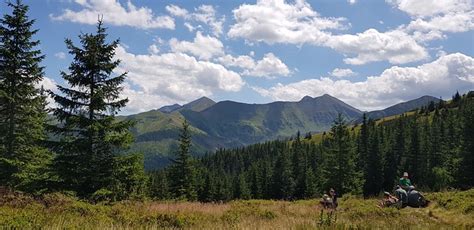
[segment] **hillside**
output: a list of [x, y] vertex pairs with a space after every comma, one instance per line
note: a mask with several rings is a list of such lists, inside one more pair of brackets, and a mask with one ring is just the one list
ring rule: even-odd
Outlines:
[[405, 112], [413, 110], [427, 105], [432, 102], [437, 103], [438, 103], [441, 99], [430, 96], [422, 96], [422, 97], [412, 100], [405, 102], [400, 103], [389, 107], [385, 109], [381, 110], [372, 111], [367, 113], [367, 118], [375, 119], [379, 119], [385, 117], [401, 114]]
[[[328, 94], [314, 98], [307, 96], [296, 102], [286, 102], [280, 101], [267, 104], [249, 104], [230, 101], [215, 102], [207, 97], [203, 97], [182, 106], [177, 104], [163, 107], [159, 109], [119, 118], [121, 119], [134, 120], [136, 124], [132, 131], [135, 137], [135, 142], [129, 152], [143, 152], [146, 157], [146, 169], [158, 168], [168, 163], [170, 154], [176, 149], [177, 139], [182, 123], [186, 118], [190, 123], [193, 141], [192, 153], [198, 155], [221, 148], [228, 148], [239, 147], [269, 140], [285, 138], [292, 136], [299, 131], [303, 133], [309, 132], [318, 133], [328, 130], [336, 116], [340, 113], [349, 121], [353, 123], [359, 123], [363, 112]], [[372, 119], [400, 114], [428, 104], [439, 99], [429, 96], [425, 96], [420, 98], [395, 105], [383, 110], [370, 112], [367, 113]]]
[[159, 201], [127, 201], [110, 204], [101, 204], [95, 205], [76, 200], [60, 194], [47, 195], [41, 199], [35, 199], [27, 197], [10, 197], [6, 200], [0, 197], [0, 229], [74, 229], [79, 226], [84, 229], [262, 229], [316, 229], [320, 228], [331, 229], [389, 229], [403, 227], [418, 229], [474, 229], [474, 190], [460, 192], [456, 191], [426, 194], [432, 202], [430, 206], [422, 209], [410, 208], [401, 209], [389, 208], [382, 209], [377, 207], [378, 199], [364, 199], [348, 196], [340, 199], [340, 205], [335, 215], [331, 216], [318, 205], [319, 200], [315, 199], [290, 202], [286, 201], [265, 201], [261, 200], [235, 201], [227, 203], [210, 203]]

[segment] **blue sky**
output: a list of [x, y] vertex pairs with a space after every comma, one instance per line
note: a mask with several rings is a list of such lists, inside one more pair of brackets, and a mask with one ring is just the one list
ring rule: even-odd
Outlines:
[[[123, 62], [116, 72], [129, 71], [124, 93], [131, 101], [123, 113], [134, 113], [158, 108], [164, 105], [189, 102], [202, 96], [207, 96], [217, 101], [230, 100], [252, 103], [264, 103], [277, 100], [296, 101], [307, 95], [315, 97], [328, 93], [362, 110], [373, 110], [428, 94], [433, 96], [447, 98], [457, 90], [463, 92], [474, 89], [474, 11], [472, 0], [349, 0], [294, 1], [272, 0], [250, 1], [202, 1], [88, 0], [24, 0], [30, 7], [30, 17], [36, 19], [37, 38], [41, 40], [41, 49], [45, 55], [46, 77], [43, 85], [54, 90], [54, 84], [64, 84], [59, 75], [60, 70], [66, 70], [72, 58], [67, 52], [64, 42], [64, 38], [71, 38], [77, 42], [77, 34], [93, 32], [98, 14], [103, 15], [111, 39], [120, 38], [121, 44], [115, 56]], [[0, 1], [0, 11], [2, 15], [10, 12], [4, 1]]]

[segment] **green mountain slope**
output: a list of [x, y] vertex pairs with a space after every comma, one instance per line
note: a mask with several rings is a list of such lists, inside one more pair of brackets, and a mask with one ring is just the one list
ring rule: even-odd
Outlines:
[[[171, 155], [177, 146], [177, 138], [180, 131], [182, 122], [186, 119], [189, 121], [192, 134], [193, 143], [192, 154], [199, 155], [221, 148], [230, 148], [239, 147], [264, 141], [290, 137], [299, 131], [303, 133], [309, 132], [316, 133], [328, 130], [336, 116], [340, 113], [348, 120], [356, 123], [362, 115], [361, 111], [327, 94], [322, 96], [314, 98], [307, 96], [297, 102], [275, 102], [267, 104], [248, 104], [230, 101], [215, 102], [208, 98], [204, 97], [182, 106], [169, 106], [164, 109], [154, 110], [120, 118], [123, 119], [134, 120], [136, 124], [132, 131], [135, 137], [135, 142], [129, 152], [144, 152], [146, 159], [146, 168], [150, 169], [160, 167], [167, 164]], [[396, 105], [380, 111], [369, 113], [376, 118], [404, 113], [420, 106], [424, 106], [431, 100], [438, 99], [431, 97], [423, 97], [418, 99]]]

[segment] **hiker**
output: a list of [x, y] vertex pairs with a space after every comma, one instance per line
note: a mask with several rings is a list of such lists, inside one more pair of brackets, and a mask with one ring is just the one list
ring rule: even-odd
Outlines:
[[379, 206], [380, 207], [389, 207], [398, 203], [399, 201], [400, 200], [396, 197], [392, 195], [388, 192], [384, 192], [384, 196]]
[[401, 186], [397, 185], [395, 189], [395, 194], [398, 200], [398, 208], [403, 208], [407, 206], [408, 204], [408, 198], [407, 191], [402, 188]]
[[324, 194], [322, 200], [319, 202], [324, 206], [322, 207], [327, 208], [336, 209], [338, 205], [337, 200], [337, 195], [334, 189], [332, 187], [328, 192], [327, 194]]
[[425, 198], [419, 191], [415, 190], [415, 187], [413, 186], [409, 186], [409, 189], [407, 197], [407, 202], [408, 206], [416, 208], [425, 207], [427, 207], [429, 203], [429, 201], [425, 199]]
[[410, 185], [411, 187], [412, 185], [410, 179], [408, 178], [409, 176], [407, 172], [404, 172], [402, 178], [400, 178], [399, 183], [399, 184], [401, 187], [402, 188], [406, 191], [408, 191]]

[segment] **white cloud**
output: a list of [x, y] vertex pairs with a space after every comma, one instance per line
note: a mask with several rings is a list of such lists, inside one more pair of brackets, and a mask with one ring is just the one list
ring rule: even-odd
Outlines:
[[391, 4], [400, 10], [405, 12], [411, 16], [413, 20], [408, 25], [404, 25], [399, 28], [413, 35], [417, 41], [424, 42], [446, 38], [445, 33], [452, 33], [465, 32], [474, 29], [474, 13], [472, 0], [440, 0], [436, 1], [430, 0], [386, 0]]
[[224, 54], [223, 45], [221, 41], [214, 37], [208, 36], [204, 36], [199, 30], [195, 37], [193, 42], [183, 41], [179, 41], [174, 38], [169, 41], [170, 47], [173, 52], [179, 52], [191, 54], [201, 59], [208, 60], [215, 56], [219, 56]]
[[255, 67], [249, 70], [244, 71], [244, 75], [253, 76], [259, 77], [274, 78], [277, 76], [289, 76], [291, 72], [289, 70], [287, 66], [278, 58], [272, 53], [267, 53], [261, 60], [257, 61]]
[[233, 10], [233, 13], [236, 23], [229, 29], [228, 36], [232, 38], [243, 38], [250, 41], [264, 42], [269, 44], [280, 43], [297, 44], [312, 43], [319, 44], [323, 43], [329, 38], [329, 34], [324, 31], [335, 29], [343, 29], [347, 27], [343, 23], [345, 18], [322, 18], [317, 12], [313, 10], [309, 4], [302, 0], [297, 1], [293, 4], [286, 3], [284, 0], [258, 0], [256, 5], [244, 4]]
[[153, 45], [149, 46], [148, 50], [150, 54], [158, 54], [160, 51], [157, 45], [155, 44], [151, 44]]
[[243, 38], [247, 41], [252, 41], [263, 42], [270, 44], [278, 43], [302, 45], [307, 44], [332, 48], [346, 55], [353, 55], [356, 57], [349, 57], [345, 59], [345, 63], [357, 65], [364, 64], [369, 62], [382, 61], [387, 60], [391, 63], [396, 64], [422, 60], [427, 58], [428, 54], [424, 48], [417, 43], [413, 38], [403, 31], [396, 30], [384, 32], [380, 32], [375, 29], [369, 29], [361, 33], [353, 35], [349, 34], [337, 35], [332, 35], [331, 30], [345, 29], [348, 26], [344, 24], [346, 18], [325, 18], [320, 16], [317, 12], [312, 9], [310, 5], [303, 0], [296, 1], [294, 4], [288, 3], [283, 0], [259, 0], [255, 5], [243, 4], [233, 11], [234, 16], [236, 23], [232, 25], [227, 35], [232, 38]]
[[116, 58], [123, 60], [116, 72], [128, 72], [128, 85], [126, 85], [124, 94], [130, 99], [130, 103], [127, 105], [125, 113], [131, 113], [145, 111], [157, 108], [170, 103], [183, 103], [197, 98], [203, 96], [209, 96], [218, 91], [224, 91], [235, 92], [240, 90], [244, 83], [239, 74], [225, 68], [224, 66], [207, 61], [200, 61], [193, 57], [182, 53], [165, 53], [158, 55], [138, 55], [129, 53], [120, 45], [116, 51]]
[[[47, 77], [43, 77], [42, 81], [38, 82], [36, 85], [36, 86], [39, 90], [41, 87], [45, 90], [50, 90], [58, 94], [57, 83], [54, 79]], [[48, 103], [49, 107], [55, 107], [55, 103], [53, 99], [51, 97], [47, 96], [46, 100]]]
[[350, 69], [344, 69], [336, 68], [331, 72], [329, 74], [334, 77], [341, 78], [355, 76], [358, 74], [354, 72]]
[[358, 1], [354, 0], [347, 0], [349, 4], [353, 5], [354, 4]]
[[181, 17], [188, 21], [184, 24], [188, 29], [191, 32], [198, 27], [190, 25], [189, 21], [204, 23], [204, 24], [209, 26], [214, 36], [219, 37], [223, 32], [223, 23], [226, 21], [224, 16], [218, 18], [216, 9], [211, 5], [202, 5], [194, 9], [192, 13], [187, 11], [187, 10], [178, 6], [174, 5], [169, 5], [165, 8], [169, 13], [177, 17]]
[[243, 69], [251, 69], [255, 68], [255, 62], [253, 58], [249, 56], [245, 55], [234, 57], [230, 55], [224, 55], [226, 56], [219, 57], [217, 60], [217, 61], [225, 66], [230, 67], [237, 67]]
[[189, 32], [193, 32], [196, 28], [194, 26], [187, 22], [185, 22], [184, 25], [188, 30]]
[[441, 14], [445, 14], [455, 12], [462, 12], [472, 7], [472, 3], [471, 0], [385, 0], [400, 10], [405, 12], [412, 16], [417, 17], [428, 17]]
[[355, 35], [336, 35], [326, 42], [326, 45], [344, 54], [353, 54], [357, 56], [343, 59], [346, 64], [358, 65], [365, 64], [370, 62], [386, 60], [393, 64], [399, 64], [422, 60], [428, 58], [428, 52], [421, 46], [410, 36], [402, 31], [395, 30], [382, 33], [374, 29], [370, 29]]
[[423, 95], [429, 95], [446, 98], [450, 97], [456, 90], [463, 91], [472, 90], [474, 87], [474, 58], [460, 53], [455, 53], [442, 56], [433, 62], [421, 65], [417, 67], [401, 67], [395, 66], [385, 70], [378, 76], [372, 76], [361, 82], [353, 82], [346, 80], [334, 80], [329, 78], [311, 79], [285, 85], [279, 84], [268, 89], [264, 89], [256, 87], [253, 88], [263, 96], [269, 97], [276, 100], [300, 100], [304, 95], [318, 96], [328, 93], [360, 109], [367, 110], [381, 109], [394, 104], [419, 97]]
[[65, 59], [66, 58], [66, 54], [63, 52], [57, 52], [59, 53], [55, 53], [54, 56], [59, 59]]
[[218, 58], [217, 61], [227, 67], [237, 67], [243, 70], [242, 75], [258, 77], [264, 77], [269, 79], [274, 78], [278, 76], [289, 76], [291, 73], [286, 64], [281, 61], [281, 60], [272, 53], [267, 53], [261, 60], [255, 61], [251, 56], [245, 55], [234, 57], [230, 55], [226, 55]]
[[57, 16], [51, 15], [49, 16], [54, 20], [65, 21], [69, 21], [86, 24], [96, 24], [99, 16], [103, 16], [103, 20], [108, 24], [119, 26], [129, 26], [142, 29], [154, 29], [158, 28], [173, 29], [175, 28], [174, 19], [168, 16], [155, 16], [150, 8], [144, 7], [137, 7], [130, 1], [128, 1], [126, 7], [121, 4], [118, 0], [76, 0], [75, 2], [81, 6], [83, 10], [76, 11], [69, 9], [65, 9], [63, 13]]
[[178, 17], [186, 17], [188, 15], [188, 11], [185, 9], [175, 5], [168, 5], [165, 7], [168, 12], [172, 15]]

